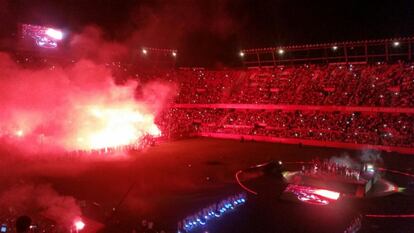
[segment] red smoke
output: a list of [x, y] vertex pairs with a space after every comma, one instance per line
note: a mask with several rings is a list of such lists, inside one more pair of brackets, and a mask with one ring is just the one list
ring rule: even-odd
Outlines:
[[[27, 214], [36, 216], [41, 215], [43, 218], [55, 220], [59, 227], [68, 228], [72, 225], [74, 219], [81, 217], [81, 208], [76, 204], [76, 200], [72, 197], [68, 196], [61, 196], [53, 189], [48, 185], [36, 185], [28, 184], [26, 185], [17, 185], [0, 194], [0, 208], [2, 209], [2, 213], [8, 216], [18, 216], [23, 214]], [[5, 213], [6, 210], [9, 213]]]
[[[153, 81], [141, 84], [138, 80], [130, 80], [122, 85], [115, 84], [112, 69], [106, 64], [123, 59], [128, 51], [125, 45], [106, 41], [102, 38], [99, 28], [87, 27], [82, 34], [74, 35], [70, 45], [69, 55], [77, 59], [68, 65], [47, 64], [43, 59], [34, 59], [38, 64], [29, 63], [16, 61], [8, 54], [0, 52], [0, 142], [14, 145], [9, 147], [0, 146], [1, 157], [0, 166], [8, 171], [4, 181], [14, 185], [2, 187], [0, 198], [1, 213], [11, 217], [16, 217], [22, 214], [53, 220], [58, 226], [73, 227], [73, 221], [81, 218], [81, 211], [73, 197], [60, 195], [49, 185], [35, 184], [28, 178], [33, 177], [72, 176], [84, 171], [89, 164], [75, 159], [70, 163], [49, 159], [49, 152], [56, 152], [109, 147], [131, 144], [137, 142], [146, 134], [157, 135], [161, 133], [153, 120], [163, 109], [172, 96], [174, 88], [162, 81]], [[39, 156], [21, 157], [16, 148]], [[62, 60], [71, 60], [61, 56]]]
[[[154, 123], [154, 118], [158, 111], [162, 109], [167, 96], [163, 93], [170, 93], [170, 88], [161, 83], [143, 85], [143, 95], [141, 100], [136, 100], [134, 96], [138, 85], [138, 81], [132, 80], [121, 86], [115, 84], [110, 69], [103, 65], [84, 59], [65, 67], [57, 66], [50, 66], [40, 69], [27, 69], [14, 62], [8, 54], [0, 53], [0, 91], [1, 95], [0, 102], [1, 109], [0, 116], [0, 135], [13, 141], [17, 141], [23, 148], [33, 150], [40, 148], [44, 150], [59, 149], [69, 150], [92, 149], [132, 144], [146, 134], [159, 135], [160, 131]], [[154, 88], [158, 89], [155, 93]]]
[[121, 43], [112, 41], [108, 41], [103, 39], [103, 32], [100, 28], [93, 26], [87, 26], [83, 28], [82, 33], [74, 35], [71, 39], [70, 44], [70, 52], [73, 56], [85, 58], [90, 59], [94, 61], [101, 62], [109, 62], [121, 59], [127, 56], [132, 47], [125, 45], [125, 42]]

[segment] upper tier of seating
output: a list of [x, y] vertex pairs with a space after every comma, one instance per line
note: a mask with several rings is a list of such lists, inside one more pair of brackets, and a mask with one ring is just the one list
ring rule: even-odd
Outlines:
[[414, 107], [414, 65], [408, 64], [380, 64], [371, 65], [317, 65], [283, 66], [271, 69], [226, 70], [222, 71], [208, 71], [201, 69], [180, 70], [162, 74], [166, 78], [179, 84], [179, 92], [175, 103], [196, 104], [231, 103], [244, 104], [278, 104], [301, 105], [350, 106], [404, 107]]

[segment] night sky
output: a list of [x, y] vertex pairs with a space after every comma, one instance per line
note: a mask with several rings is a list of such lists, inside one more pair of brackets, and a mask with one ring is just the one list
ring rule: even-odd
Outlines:
[[3, 24], [0, 35], [5, 38], [14, 32], [17, 23], [26, 23], [55, 26], [73, 33], [81, 32], [86, 25], [95, 25], [103, 30], [105, 39], [123, 42], [128, 39], [132, 38], [137, 47], [146, 46], [152, 47], [175, 48], [179, 49], [179, 63], [185, 65], [215, 66], [224, 65], [236, 65], [238, 61], [237, 52], [243, 48], [265, 47], [282, 45], [370, 39], [410, 36], [414, 35], [414, 0], [377, 1], [365, 0], [331, 1], [313, 0], [215, 0], [208, 1], [198, 0], [159, 0], [153, 1], [119, 0], [0, 0], [0, 19]]

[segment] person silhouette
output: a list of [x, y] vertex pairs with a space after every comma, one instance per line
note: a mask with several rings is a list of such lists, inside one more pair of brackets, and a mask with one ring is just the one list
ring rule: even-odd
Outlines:
[[16, 232], [19, 233], [25, 233], [29, 232], [30, 226], [32, 221], [30, 217], [24, 215], [17, 218], [16, 223]]

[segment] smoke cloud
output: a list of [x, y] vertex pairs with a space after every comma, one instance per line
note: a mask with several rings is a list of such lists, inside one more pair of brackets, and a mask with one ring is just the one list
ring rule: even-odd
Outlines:
[[[23, 214], [31, 216], [34, 220], [43, 218], [48, 219], [63, 227], [72, 226], [74, 220], [82, 216], [81, 210], [74, 197], [60, 194], [46, 181], [38, 178], [74, 177], [88, 170], [94, 165], [72, 156], [51, 157], [52, 154], [60, 155], [65, 151], [96, 149], [131, 144], [139, 140], [147, 134], [159, 135], [159, 130], [154, 121], [156, 117], [169, 104], [176, 91], [175, 85], [160, 79], [147, 81], [135, 79], [122, 80], [122, 84], [117, 84], [114, 75], [113, 62], [120, 61], [129, 55], [126, 43], [113, 42], [103, 39], [103, 32], [95, 26], [88, 26], [79, 34], [73, 36], [69, 44], [71, 58], [65, 57], [68, 62], [58, 63], [52, 59], [32, 59], [28, 56], [29, 62], [16, 60], [12, 55], [0, 51], [0, 153], [1, 157], [0, 168], [6, 172], [2, 175], [3, 183], [0, 194], [0, 207], [5, 215], [12, 218]], [[98, 159], [107, 159], [103, 155]]]
[[7, 210], [7, 216], [16, 216], [25, 215], [40, 216], [44, 219], [49, 219], [55, 221], [60, 227], [68, 227], [72, 226], [74, 220], [81, 217], [81, 210], [73, 197], [60, 195], [49, 185], [20, 184], [12, 187], [4, 192], [0, 196], [0, 206], [3, 212]]
[[154, 123], [154, 119], [175, 93], [173, 85], [159, 80], [145, 83], [141, 83], [136, 79], [127, 80], [123, 85], [116, 85], [111, 68], [107, 61], [119, 59], [127, 54], [126, 46], [122, 44], [109, 42], [103, 39], [100, 30], [94, 27], [87, 27], [82, 34], [74, 36], [71, 42], [71, 50], [79, 59], [68, 65], [46, 64], [35, 65], [35, 68], [29, 68], [17, 63], [7, 53], [0, 53], [0, 105], [2, 109], [0, 113], [0, 137], [6, 138], [10, 142], [15, 142], [28, 151], [35, 151], [40, 149], [44, 152], [64, 150], [95, 149], [132, 144], [146, 134], [159, 135], [159, 130]]
[[361, 151], [360, 154], [353, 157], [346, 153], [344, 153], [339, 156], [334, 156], [330, 158], [330, 161], [334, 163], [340, 164], [340, 165], [352, 168], [357, 168], [357, 169], [361, 168], [361, 163], [382, 164], [383, 160], [381, 156], [381, 152], [366, 149]]
[[73, 36], [70, 41], [70, 54], [75, 57], [79, 58], [83, 58], [90, 59], [96, 62], [106, 62], [116, 60], [120, 60], [128, 55], [129, 50], [127, 46], [121, 42], [109, 41], [103, 39], [103, 32], [100, 28], [95, 26], [90, 25], [83, 28], [82, 32]]

